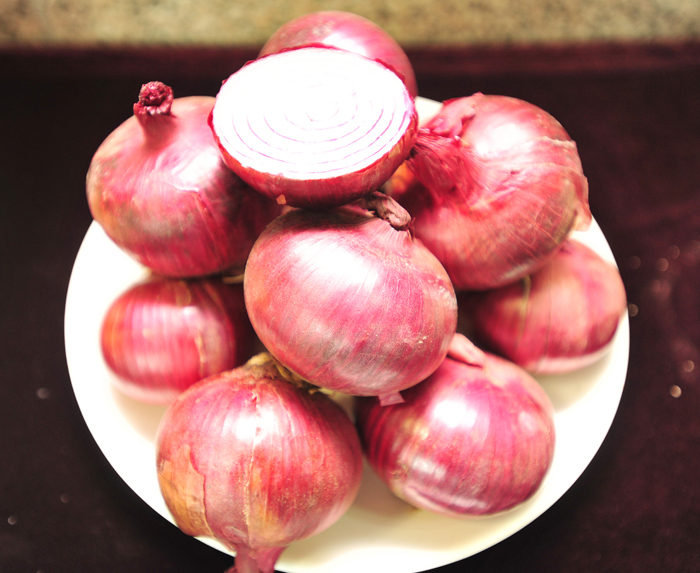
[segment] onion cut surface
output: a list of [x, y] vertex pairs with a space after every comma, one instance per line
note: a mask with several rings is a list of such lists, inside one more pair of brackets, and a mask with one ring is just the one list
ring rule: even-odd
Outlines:
[[385, 65], [356, 54], [331, 48], [307, 47], [270, 55], [248, 63], [225, 82], [219, 92], [209, 121], [226, 164], [253, 188], [281, 203], [299, 207], [326, 207], [346, 204], [379, 188], [406, 158], [415, 140], [418, 120], [414, 102], [400, 78]]

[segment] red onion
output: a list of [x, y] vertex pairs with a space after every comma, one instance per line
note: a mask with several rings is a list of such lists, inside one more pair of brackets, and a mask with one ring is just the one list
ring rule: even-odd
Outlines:
[[132, 116], [111, 133], [98, 148], [91, 162], [87, 177], [87, 198], [92, 215], [114, 242], [141, 263], [162, 275], [181, 277], [203, 276], [242, 268], [254, 241], [267, 223], [279, 213], [278, 206], [253, 191], [225, 166], [206, 121], [215, 101], [213, 97], [198, 96], [174, 99], [172, 90], [160, 82], [151, 82], [142, 87]]
[[455, 293], [446, 273], [438, 261], [420, 242], [413, 239], [409, 229], [410, 217], [397, 203], [377, 191], [366, 202], [369, 211], [352, 205], [332, 211], [294, 210], [278, 218], [263, 232], [253, 248], [246, 269], [244, 285], [246, 305], [252, 324], [265, 347], [284, 365], [299, 376], [315, 385], [349, 394], [380, 396], [384, 404], [399, 398], [398, 392], [422, 380], [437, 368], [444, 358], [456, 327], [457, 313]]
[[460, 293], [460, 313], [467, 317], [477, 337], [492, 350], [516, 363], [532, 373], [543, 374], [569, 372], [595, 362], [608, 350], [622, 315], [626, 309], [626, 293], [618, 269], [578, 241], [568, 240], [556, 254], [538, 271], [516, 283], [483, 293]]
[[404, 403], [381, 407], [375, 398], [355, 398], [355, 413], [364, 451], [373, 469], [398, 497], [419, 508], [451, 516], [470, 516], [495, 514], [515, 507], [530, 498], [538, 489], [551, 464], [554, 450], [555, 434], [552, 405], [547, 395], [534, 379], [518, 366], [494, 355], [484, 353], [482, 363], [474, 365], [448, 357], [434, 374], [419, 384], [403, 392]]
[[116, 376], [112, 381], [119, 390], [136, 400], [158, 404], [168, 404], [187, 388], [203, 378], [241, 365], [252, 356], [256, 338], [245, 309], [242, 285], [230, 285], [215, 279], [183, 280], [154, 277], [135, 285], [119, 296], [108, 308], [101, 327], [101, 349], [107, 365]]
[[347, 414], [326, 395], [294, 385], [295, 380], [266, 353], [255, 357], [242, 367], [200, 381], [182, 394], [167, 410], [159, 426], [156, 445], [158, 478], [162, 494], [177, 525], [188, 535], [214, 538], [236, 553], [235, 566], [230, 573], [273, 573], [276, 559], [291, 542], [317, 534], [338, 520], [353, 502], [359, 488], [362, 470], [362, 457], [358, 436]]
[[260, 52], [260, 56], [277, 53], [290, 48], [322, 45], [345, 50], [379, 61], [395, 71], [403, 80], [411, 96], [415, 98], [418, 94], [418, 90], [414, 70], [405, 52], [392, 36], [374, 22], [353, 13], [334, 10], [327, 10], [308, 13], [288, 22], [278, 29], [268, 40]]
[[559, 122], [538, 107], [524, 101], [504, 96], [489, 96], [478, 93], [470, 97], [447, 101], [436, 117], [420, 130], [409, 165], [417, 180], [410, 185], [404, 180], [389, 192], [403, 204], [414, 218], [416, 234], [445, 266], [457, 290], [485, 290], [513, 282], [533, 272], [551, 256], [574, 229], [586, 229], [591, 219], [588, 203], [588, 188], [576, 146]]
[[338, 206], [349, 203], [379, 188], [408, 155], [414, 142], [417, 128], [417, 114], [414, 102], [399, 78], [382, 64], [351, 52], [329, 48], [309, 47], [273, 54], [248, 63], [225, 82], [217, 96], [210, 121], [226, 164], [254, 188], [281, 204], [310, 208]]

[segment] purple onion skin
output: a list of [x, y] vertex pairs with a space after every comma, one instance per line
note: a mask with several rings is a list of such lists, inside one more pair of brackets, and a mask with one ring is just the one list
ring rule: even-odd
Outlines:
[[386, 221], [368, 213], [342, 209], [331, 211], [308, 211], [299, 209], [279, 217], [262, 234], [252, 250], [246, 270], [244, 286], [246, 305], [253, 326], [265, 347], [285, 366], [312, 384], [350, 394], [388, 397], [419, 382], [435, 370], [444, 358], [455, 330], [457, 317], [456, 297], [448, 276], [434, 256], [406, 230], [397, 230]]
[[357, 433], [346, 413], [332, 400], [320, 392], [312, 393], [284, 380], [273, 363], [253, 364], [255, 357], [246, 365], [199, 382], [182, 394], [167, 410], [160, 424], [157, 439], [157, 465], [159, 484], [166, 503], [180, 529], [189, 535], [212, 537], [237, 553], [234, 571], [238, 573], [273, 573], [275, 560], [290, 543], [319, 533], [338, 520], [350, 506], [358, 491], [362, 472], [362, 455]]
[[113, 131], [98, 148], [90, 164], [86, 182], [88, 204], [94, 218], [117, 245], [138, 261], [160, 275], [175, 277], [198, 277], [228, 272], [239, 272], [243, 267], [253, 243], [266, 224], [280, 213], [279, 206], [251, 189], [224, 164], [208, 124], [208, 116], [216, 99], [205, 95], [173, 99], [170, 111], [142, 112], [135, 106], [136, 113]]
[[407, 163], [416, 176], [414, 181], [401, 180], [392, 194], [414, 217], [416, 234], [446, 267], [456, 290], [486, 290], [514, 282], [536, 270], [552, 256], [573, 230], [583, 230], [590, 224], [591, 216], [588, 204], [588, 185], [575, 144], [556, 119], [532, 104], [514, 98], [479, 94], [445, 102], [441, 112], [419, 132], [413, 155]]
[[396, 72], [403, 80], [413, 99], [419, 94], [414, 71], [410, 61], [405, 52], [393, 37], [372, 21], [352, 13], [333, 10], [326, 10], [305, 14], [286, 23], [272, 34], [261, 50], [259, 57], [279, 52], [292, 48], [321, 45], [346, 50], [381, 62]]
[[175, 400], [180, 393], [199, 380], [241, 365], [252, 356], [257, 339], [246, 313], [242, 285], [229, 285], [217, 279], [202, 279], [184, 280], [153, 276], [122, 293], [108, 308], [101, 326], [101, 350], [109, 369], [117, 376], [111, 380], [119, 390], [131, 398], [142, 402], [165, 405]]
[[403, 392], [404, 403], [381, 407], [375, 398], [355, 398], [355, 413], [364, 451], [372, 467], [395, 495], [417, 508], [455, 517], [492, 515], [515, 507], [529, 499], [538, 489], [551, 464], [555, 440], [553, 409], [548, 397], [535, 380], [519, 367], [494, 355], [486, 354], [483, 366], [468, 365], [448, 357], [433, 375], [419, 384]]
[[625, 288], [617, 268], [580, 242], [569, 239], [562, 247], [539, 271], [517, 283], [482, 293], [459, 293], [460, 311], [482, 344], [534, 374], [557, 374], [575, 371], [597, 361], [608, 349], [627, 305]]

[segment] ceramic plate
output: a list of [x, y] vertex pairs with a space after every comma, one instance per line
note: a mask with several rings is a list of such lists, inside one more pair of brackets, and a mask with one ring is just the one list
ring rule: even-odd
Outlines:
[[[498, 516], [462, 519], [444, 517], [413, 508], [393, 496], [366, 464], [360, 492], [353, 506], [336, 524], [315, 537], [294, 543], [284, 551], [275, 568], [288, 573], [385, 573], [414, 573], [439, 567], [466, 558], [499, 542], [520, 530], [552, 506], [575, 482], [595, 455], [607, 433], [617, 410], [626, 377], [629, 352], [629, 322], [626, 314], [622, 319], [610, 351], [598, 362], [572, 374], [538, 377], [555, 406], [556, 446], [552, 466], [536, 495], [515, 509]], [[173, 521], [159, 491], [155, 465], [155, 432], [165, 408], [138, 403], [122, 395], [111, 385], [111, 375], [101, 355], [99, 337], [102, 318], [113, 300], [132, 285], [148, 275], [148, 271], [120, 250], [104, 233], [99, 225], [93, 221], [85, 237], [75, 262], [68, 289], [65, 313], [65, 340], [68, 368], [78, 404], [88, 427], [101, 450], [119, 475], [147, 504], [166, 519]], [[595, 220], [590, 229], [574, 236], [614, 263], [613, 253]], [[436, 102], [418, 98], [419, 112], [424, 120], [440, 107]], [[224, 547], [212, 540], [201, 539], [206, 543], [225, 552]]]

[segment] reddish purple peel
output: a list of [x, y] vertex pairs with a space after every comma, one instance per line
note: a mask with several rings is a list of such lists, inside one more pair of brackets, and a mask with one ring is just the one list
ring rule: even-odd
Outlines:
[[608, 349], [627, 305], [625, 288], [617, 268], [604, 260], [588, 247], [574, 240], [568, 240], [557, 253], [540, 270], [522, 281], [484, 293], [460, 293], [460, 311], [466, 316], [479, 339], [488, 347], [518, 364], [530, 372], [540, 374], [564, 373], [573, 371], [593, 363], [602, 357]]
[[260, 52], [260, 57], [293, 48], [315, 46], [321, 45], [349, 51], [381, 62], [393, 70], [402, 78], [412, 98], [418, 96], [418, 89], [413, 68], [406, 54], [394, 38], [372, 21], [355, 14], [342, 11], [326, 10], [306, 14], [288, 22], [273, 33]]
[[291, 206], [312, 208], [337, 206], [349, 203], [379, 188], [406, 158], [415, 140], [417, 125], [417, 114], [414, 103], [400, 79], [383, 65], [353, 53], [327, 48], [309, 47], [273, 54], [249, 63], [226, 80], [217, 96], [210, 123], [226, 164], [251, 186], [270, 198]]
[[404, 404], [383, 407], [375, 398], [357, 398], [355, 404], [355, 414], [364, 449], [371, 466], [396, 495], [416, 507], [437, 513], [458, 517], [496, 514], [513, 508], [529, 499], [538, 489], [552, 462], [555, 439], [552, 405], [542, 388], [523, 369], [492, 355], [486, 355], [484, 366], [473, 366], [447, 358], [434, 374], [423, 382], [403, 392]]
[[255, 336], [245, 310], [242, 285], [227, 285], [218, 280], [206, 279], [188, 281], [153, 277], [123, 292], [108, 308], [101, 327], [101, 348], [106, 364], [117, 377], [112, 379], [114, 385], [125, 394], [139, 401], [156, 404], [170, 404], [183, 391], [201, 379], [241, 365], [252, 356]]
[[456, 298], [447, 274], [432, 254], [406, 230], [395, 230], [390, 223], [367, 212], [347, 207], [333, 211], [294, 210], [276, 219], [256, 242], [247, 265], [244, 286], [246, 305], [252, 323], [263, 344], [281, 363], [304, 379], [318, 386], [351, 394], [389, 396], [419, 382], [435, 370], [444, 358], [456, 327]]
[[291, 542], [317, 534], [336, 522], [351, 505], [359, 488], [362, 471], [361, 449], [355, 428], [343, 409], [321, 392], [310, 393], [284, 380], [269, 355], [258, 355], [243, 366], [199, 382], [184, 393], [168, 408], [159, 427], [156, 446], [158, 479], [166, 503], [178, 526], [188, 535], [213, 537], [237, 553], [235, 570], [239, 573], [273, 573], [275, 560]]
[[445, 266], [457, 290], [484, 290], [509, 284], [533, 272], [551, 257], [572, 231], [585, 229], [591, 221], [588, 199], [588, 186], [575, 144], [557, 121], [544, 111], [524, 101], [506, 97], [475, 95], [446, 102], [439, 114], [420, 131], [407, 164], [416, 177], [408, 177], [403, 170], [398, 173], [396, 183], [387, 186], [415, 220], [415, 233]]
[[[91, 162], [86, 181], [87, 198], [92, 215], [114, 242], [136, 260], [159, 274], [174, 277], [199, 277], [242, 269], [254, 241], [267, 223], [280, 212], [280, 207], [254, 191], [226, 167], [206, 121], [215, 101], [212, 97], [197, 96], [170, 100], [168, 96], [156, 109], [136, 104], [135, 113], [108, 136], [97, 150]], [[173, 113], [166, 113], [164, 107], [171, 104]], [[158, 103], [158, 97], [150, 93], [151, 102]]]

